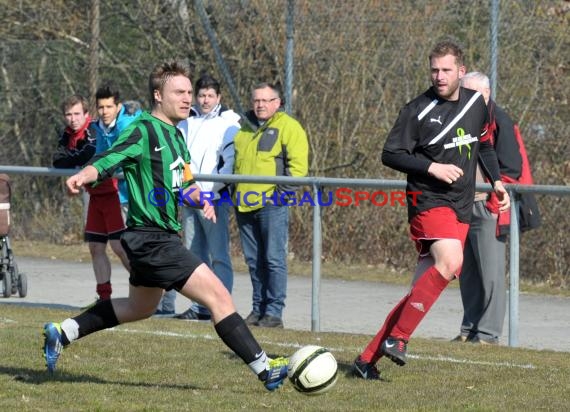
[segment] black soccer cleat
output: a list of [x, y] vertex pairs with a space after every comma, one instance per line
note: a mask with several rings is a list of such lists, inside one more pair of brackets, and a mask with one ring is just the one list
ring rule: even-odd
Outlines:
[[409, 342], [401, 338], [389, 337], [382, 343], [381, 349], [384, 355], [394, 362], [400, 366], [404, 366], [406, 363], [407, 343]]
[[363, 361], [359, 355], [355, 360], [352, 366], [352, 375], [358, 378], [369, 380], [382, 380], [381, 376], [379, 371], [374, 364]]

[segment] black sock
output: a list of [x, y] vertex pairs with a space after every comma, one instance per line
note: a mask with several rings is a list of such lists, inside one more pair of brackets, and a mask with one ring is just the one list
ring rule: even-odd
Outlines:
[[217, 333], [225, 344], [248, 365], [257, 359], [256, 354], [259, 356], [263, 351], [240, 315], [236, 311], [216, 324], [215, 327]]
[[119, 323], [112, 306], [111, 300], [104, 300], [96, 303], [95, 305], [79, 315], [73, 318], [79, 326], [79, 338], [80, 338], [100, 330], [111, 328], [118, 325]]
[[62, 330], [61, 333], [61, 342], [64, 347], [70, 344], [70, 342], [64, 330]]

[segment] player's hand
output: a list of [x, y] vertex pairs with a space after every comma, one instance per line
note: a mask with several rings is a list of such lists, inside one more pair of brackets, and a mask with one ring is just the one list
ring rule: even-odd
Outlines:
[[462, 177], [464, 173], [461, 168], [455, 165], [451, 164], [445, 164], [437, 163], [433, 162], [428, 169], [428, 174], [448, 184], [452, 184]]
[[202, 210], [205, 218], [212, 221], [214, 223], [216, 223], [216, 217], [214, 205], [209, 201], [205, 200], [203, 205], [203, 209]]
[[96, 168], [91, 165], [87, 165], [89, 166], [84, 167], [80, 172], [70, 177], [66, 180], [66, 184], [69, 194], [74, 195], [79, 193], [81, 187], [89, 183], [93, 182], [97, 180], [98, 172]]
[[508, 193], [504, 187], [502, 182], [497, 180], [494, 184], [494, 191], [499, 201], [499, 211], [503, 212], [509, 209], [510, 205], [510, 197]]
[[80, 191], [81, 187], [85, 185], [85, 180], [83, 176], [79, 173], [70, 177], [66, 180], [66, 184], [68, 191], [69, 195], [75, 195], [80, 193]]

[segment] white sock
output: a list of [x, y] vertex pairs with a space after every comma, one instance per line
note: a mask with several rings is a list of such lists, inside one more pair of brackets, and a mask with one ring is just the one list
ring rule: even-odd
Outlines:
[[253, 362], [249, 363], [248, 365], [253, 372], [257, 375], [261, 374], [260, 373], [269, 369], [269, 359], [264, 351], [262, 351], [256, 358]]
[[79, 326], [77, 322], [74, 320], [69, 318], [64, 320], [61, 324], [61, 328], [62, 330], [65, 334], [70, 343], [75, 340], [79, 337]]

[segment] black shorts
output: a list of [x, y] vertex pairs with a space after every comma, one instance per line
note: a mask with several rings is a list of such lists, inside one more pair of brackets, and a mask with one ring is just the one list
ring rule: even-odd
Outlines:
[[103, 234], [88, 233], [84, 233], [84, 242], [106, 243], [110, 240], [120, 240], [121, 237], [124, 232], [124, 230], [122, 230], [117, 232], [111, 233], [107, 235]]
[[180, 290], [194, 271], [202, 262], [197, 256], [184, 247], [181, 239], [176, 233], [172, 233], [156, 228], [126, 229], [121, 238], [121, 243], [128, 257], [131, 267], [131, 272], [129, 280], [130, 284], [134, 286], [157, 287], [169, 290], [173, 289]]

